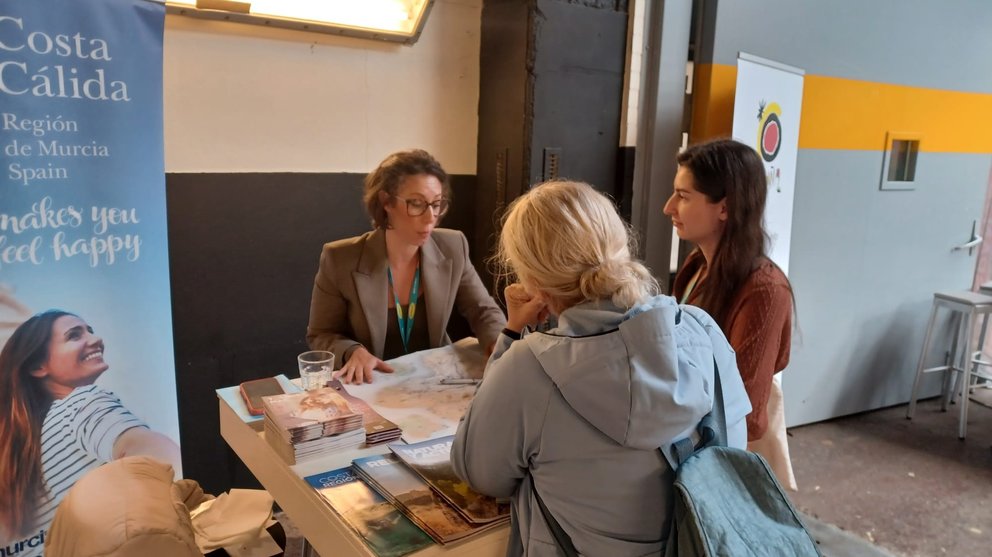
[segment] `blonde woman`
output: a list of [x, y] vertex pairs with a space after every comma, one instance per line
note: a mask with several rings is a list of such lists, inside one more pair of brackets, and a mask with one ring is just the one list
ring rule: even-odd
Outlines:
[[[658, 285], [642, 264], [632, 257], [630, 234], [611, 201], [586, 184], [560, 181], [539, 185], [510, 205], [501, 233], [497, 259], [517, 281], [506, 288], [508, 325], [499, 338], [476, 397], [458, 429], [451, 456], [457, 474], [478, 491], [497, 497], [513, 497], [514, 507], [509, 555], [557, 555], [559, 549], [537, 501], [541, 500], [580, 555], [627, 556], [657, 554], [664, 549], [671, 507], [673, 471], [662, 449], [690, 434], [711, 409], [715, 362], [723, 385], [729, 444], [742, 449], [746, 443], [745, 415], [751, 410], [729, 345], [715, 322], [699, 309], [679, 307], [671, 297], [657, 295]], [[525, 327], [540, 321], [546, 311], [557, 316], [557, 327], [545, 333], [521, 334]]]

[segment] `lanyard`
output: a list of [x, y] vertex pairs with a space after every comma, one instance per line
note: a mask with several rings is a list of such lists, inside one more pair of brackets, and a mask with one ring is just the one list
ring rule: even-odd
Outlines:
[[409, 341], [412, 331], [416, 308], [416, 302], [419, 289], [420, 276], [419, 263], [418, 263], [411, 288], [408, 307], [407, 315], [404, 317], [402, 308], [400, 304], [400, 299], [395, 287], [390, 269], [386, 268], [391, 288], [393, 291], [400, 336], [406, 353], [409, 353]]
[[687, 285], [682, 297], [680, 301], [681, 304], [685, 304], [689, 298], [697, 283], [702, 270], [701, 266], [692, 277]]

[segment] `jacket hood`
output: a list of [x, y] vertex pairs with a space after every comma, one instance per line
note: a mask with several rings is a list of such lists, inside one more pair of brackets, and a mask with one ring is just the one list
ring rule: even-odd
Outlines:
[[[701, 309], [677, 305], [672, 297], [656, 296], [645, 303], [626, 311], [607, 301], [592, 302], [569, 308], [560, 315], [558, 327], [548, 332], [527, 335], [527, 343], [570, 407], [592, 425], [622, 446], [646, 450], [664, 446], [689, 435], [711, 408], [714, 361], [724, 370], [737, 374], [735, 355], [715, 322]], [[746, 415], [750, 408], [726, 407], [728, 421]]]

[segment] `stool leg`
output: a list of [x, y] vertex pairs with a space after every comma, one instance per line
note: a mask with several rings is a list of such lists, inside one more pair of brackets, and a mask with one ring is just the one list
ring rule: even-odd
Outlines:
[[[990, 314], [986, 312], [983, 316], [982, 324], [979, 335], [975, 359], [984, 360], [984, 346], [988, 329]], [[983, 379], [979, 381], [988, 388], [990, 388], [989, 382]], [[976, 362], [974, 368], [977, 374], [979, 365]]]
[[912, 419], [915, 412], [917, 392], [922, 377], [926, 357], [928, 353], [938, 306], [934, 303], [930, 314], [922, 348], [912, 389], [909, 405], [907, 412], [907, 419]]
[[988, 331], [988, 327], [989, 319], [991, 314], [986, 312], [983, 316], [983, 320], [978, 341], [978, 345], [977, 349], [980, 353], [984, 349], [984, 345]]
[[957, 381], [957, 374], [955, 371], [956, 359], [958, 356], [958, 343], [962, 333], [963, 321], [963, 314], [956, 312], [952, 312], [951, 322], [953, 323], [952, 330], [951, 348], [946, 360], [948, 365], [944, 375], [941, 394], [941, 411], [945, 413], [950, 402], [955, 396]]
[[977, 319], [977, 313], [973, 309], [968, 315], [967, 319], [965, 342], [965, 352], [966, 360], [961, 374], [960, 405], [959, 432], [959, 439], [965, 439], [967, 426], [967, 419], [970, 389], [972, 377], [972, 371], [971, 360], [975, 345], [972, 336], [974, 332], [974, 326]]

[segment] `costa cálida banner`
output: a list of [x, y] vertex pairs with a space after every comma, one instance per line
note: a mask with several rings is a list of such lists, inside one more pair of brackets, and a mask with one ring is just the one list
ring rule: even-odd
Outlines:
[[178, 467], [178, 423], [169, 280], [163, 153], [162, 76], [164, 3], [142, 0], [3, 0], [0, 4], [0, 352], [0, 536], [0, 557], [39, 555], [60, 501], [86, 472], [110, 460], [147, 449]]

